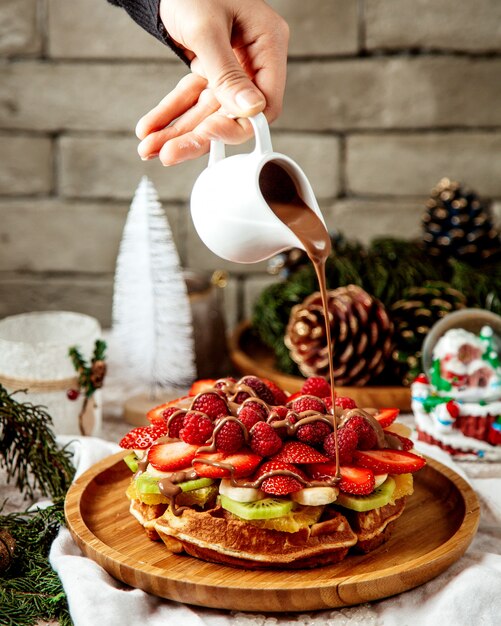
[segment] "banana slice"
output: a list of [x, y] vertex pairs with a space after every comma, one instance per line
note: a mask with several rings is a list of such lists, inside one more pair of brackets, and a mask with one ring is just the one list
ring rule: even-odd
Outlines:
[[257, 501], [266, 497], [266, 494], [262, 491], [258, 489], [250, 487], [237, 487], [232, 485], [230, 479], [222, 479], [219, 486], [219, 493], [235, 501], [243, 503]]
[[307, 487], [291, 494], [291, 499], [299, 504], [309, 506], [314, 506], [325, 505], [335, 501], [337, 498], [339, 491], [333, 487]]
[[375, 489], [377, 488], [384, 483], [388, 476], [388, 474], [386, 473], [384, 474], [377, 474], [374, 476], [375, 480]]

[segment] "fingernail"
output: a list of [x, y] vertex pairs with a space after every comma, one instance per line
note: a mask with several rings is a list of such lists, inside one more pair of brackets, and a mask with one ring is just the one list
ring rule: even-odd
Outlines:
[[264, 98], [256, 90], [250, 89], [245, 89], [239, 92], [235, 96], [235, 101], [238, 106], [243, 110], [252, 109], [259, 106], [263, 106], [265, 103]]

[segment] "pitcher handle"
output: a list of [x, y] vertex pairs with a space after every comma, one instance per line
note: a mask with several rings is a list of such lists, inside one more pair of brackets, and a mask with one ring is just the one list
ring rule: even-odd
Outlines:
[[[255, 148], [253, 152], [259, 155], [273, 151], [268, 122], [263, 112], [249, 118], [254, 130], [255, 136]], [[223, 142], [219, 140], [212, 140], [210, 143], [210, 149], [208, 165], [211, 166], [225, 158], [225, 146]]]

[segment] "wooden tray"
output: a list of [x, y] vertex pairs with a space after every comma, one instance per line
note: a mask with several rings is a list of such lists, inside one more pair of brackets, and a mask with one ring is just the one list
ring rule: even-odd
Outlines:
[[128, 501], [124, 492], [130, 480], [130, 471], [122, 460], [125, 453], [121, 452], [101, 461], [77, 479], [68, 492], [65, 508], [67, 523], [73, 538], [85, 554], [99, 564], [113, 576], [130, 585], [164, 598], [201, 606], [255, 612], [307, 611], [352, 605], [384, 598], [413, 588], [440, 574], [465, 552], [477, 529], [479, 518], [479, 506], [475, 494], [464, 480], [448, 468], [432, 460], [415, 477], [415, 490], [388, 543], [367, 555], [348, 556], [342, 563], [308, 570], [284, 571], [251, 571], [207, 563], [191, 557], [171, 554], [162, 543], [148, 540], [138, 522], [128, 513]]
[[[245, 320], [236, 329], [230, 340], [230, 357], [235, 367], [244, 375], [255, 375], [275, 382], [284, 389], [292, 393], [298, 391], [304, 382], [304, 378], [282, 373], [275, 368], [275, 358], [271, 350], [262, 344], [252, 331], [251, 323]], [[366, 386], [364, 387], [335, 387], [338, 395], [352, 397], [359, 406], [384, 408], [389, 407], [399, 408], [402, 412], [411, 412], [411, 398], [410, 389], [402, 386]]]

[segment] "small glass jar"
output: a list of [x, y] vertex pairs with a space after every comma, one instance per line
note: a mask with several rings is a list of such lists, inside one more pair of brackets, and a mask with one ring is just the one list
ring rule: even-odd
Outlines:
[[86, 401], [85, 392], [79, 393], [77, 373], [69, 355], [69, 348], [75, 346], [90, 365], [96, 340], [101, 337], [101, 327], [96, 319], [80, 313], [60, 311], [26, 313], [7, 317], [0, 321], [0, 383], [10, 392], [26, 390], [26, 394], [20, 393], [15, 396], [20, 403], [26, 401], [46, 407], [53, 421], [54, 432], [59, 435], [96, 435], [100, 432], [102, 420], [101, 395], [99, 389]]

